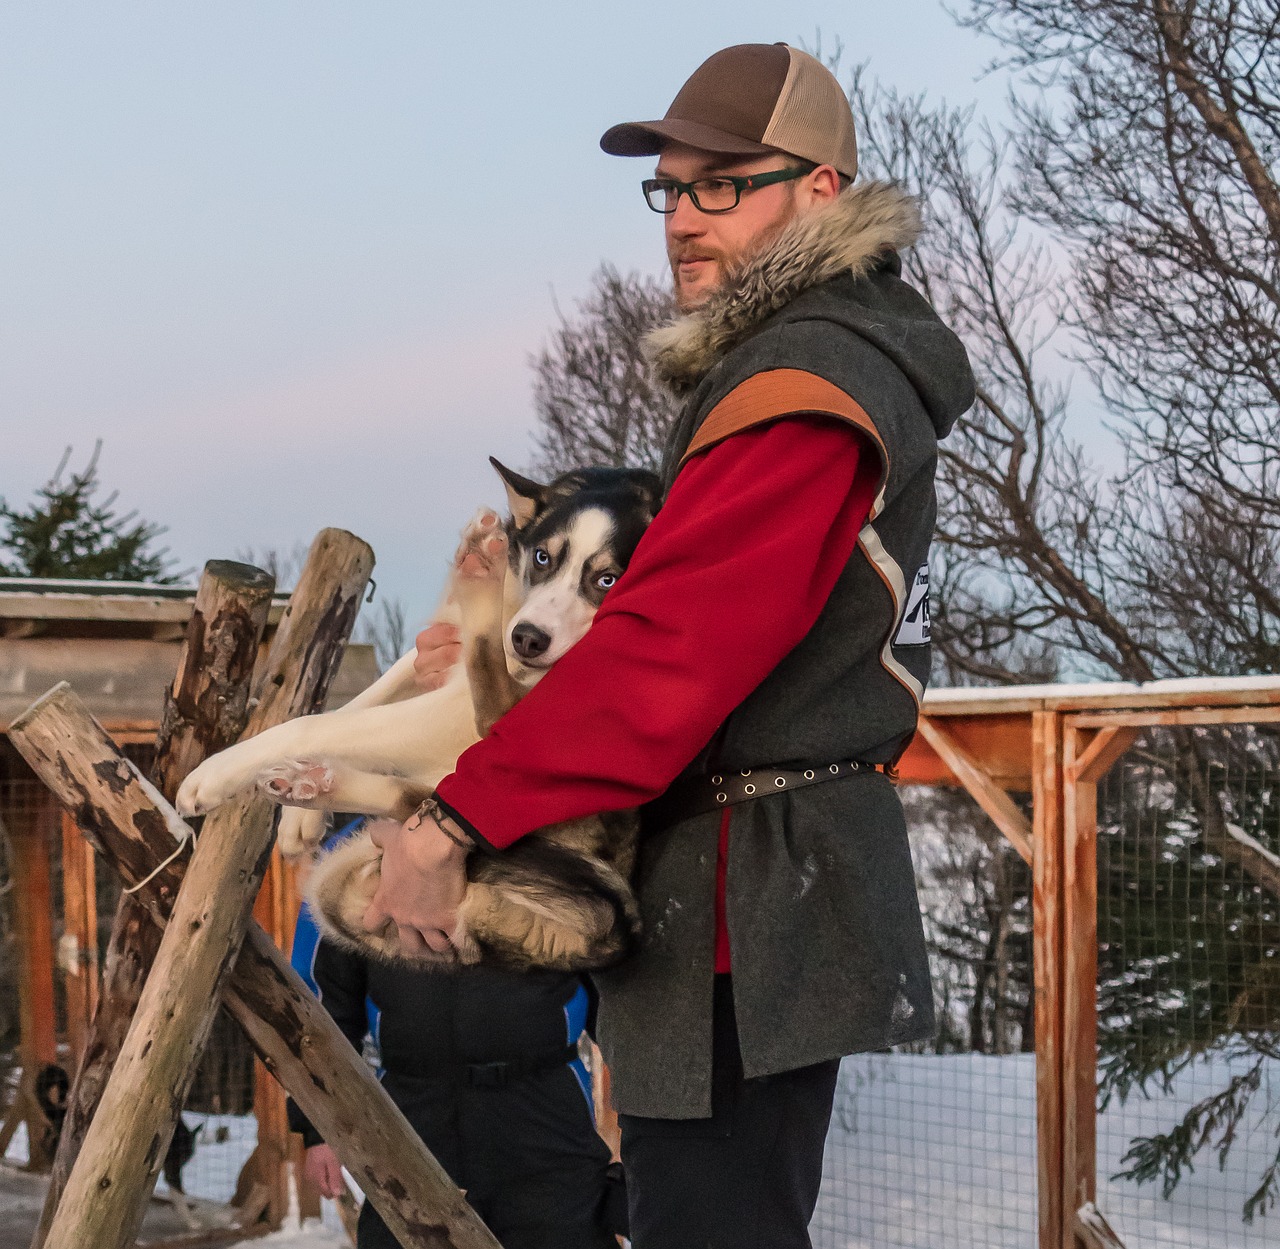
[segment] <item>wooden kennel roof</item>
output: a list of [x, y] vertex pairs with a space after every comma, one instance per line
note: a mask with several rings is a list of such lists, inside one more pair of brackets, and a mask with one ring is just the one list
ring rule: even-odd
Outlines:
[[[183, 636], [195, 597], [195, 587], [154, 585], [142, 583], [0, 578], [0, 732], [36, 699], [59, 681], [67, 680], [106, 729], [121, 742], [152, 740], [158, 726], [166, 690], [172, 683]], [[379, 672], [371, 645], [348, 644], [329, 701], [330, 708], [340, 706], [377, 678]], [[269, 642], [288, 602], [288, 594], [275, 595], [265, 637]]]

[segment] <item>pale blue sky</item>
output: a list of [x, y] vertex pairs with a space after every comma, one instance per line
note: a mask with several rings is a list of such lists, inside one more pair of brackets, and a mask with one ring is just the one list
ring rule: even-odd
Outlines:
[[375, 546], [380, 584], [421, 616], [431, 608], [457, 530], [477, 505], [502, 499], [485, 457], [526, 464], [532, 424], [528, 360], [554, 321], [553, 299], [570, 308], [601, 261], [657, 273], [662, 263], [660, 219], [646, 211], [636, 186], [648, 163], [604, 157], [597, 137], [612, 122], [660, 116], [683, 80], [714, 49], [742, 41], [843, 42], [847, 64], [867, 60], [884, 83], [1000, 112], [1005, 83], [978, 77], [993, 49], [954, 25], [937, 0], [899, 0], [895, 5], [648, 0], [641, 4], [352, 2], [80, 3], [2, 0], [0, 21], [0, 496], [23, 502], [72, 443], [79, 463], [103, 437], [102, 476], [127, 505], [170, 527], [166, 541], [185, 566], [251, 546], [289, 548], [326, 523], [351, 528]]

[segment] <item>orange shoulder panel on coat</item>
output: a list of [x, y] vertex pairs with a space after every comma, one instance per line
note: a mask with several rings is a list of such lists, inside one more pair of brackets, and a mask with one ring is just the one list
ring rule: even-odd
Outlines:
[[716, 404], [699, 428], [682, 458], [681, 463], [736, 433], [783, 417], [811, 414], [828, 415], [855, 425], [882, 447], [881, 440], [872, 422], [860, 405], [839, 387], [819, 376], [804, 370], [783, 368], [757, 373], [738, 385]]

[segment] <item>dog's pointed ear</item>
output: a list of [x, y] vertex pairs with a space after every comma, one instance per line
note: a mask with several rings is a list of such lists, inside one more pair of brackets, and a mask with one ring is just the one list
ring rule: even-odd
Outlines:
[[655, 474], [646, 470], [634, 470], [631, 476], [631, 483], [647, 508], [651, 517], [656, 516], [662, 504], [662, 483], [659, 477]]
[[510, 470], [493, 457], [489, 457], [489, 461], [502, 479], [506, 488], [509, 506], [517, 529], [524, 529], [545, 506], [548, 488]]

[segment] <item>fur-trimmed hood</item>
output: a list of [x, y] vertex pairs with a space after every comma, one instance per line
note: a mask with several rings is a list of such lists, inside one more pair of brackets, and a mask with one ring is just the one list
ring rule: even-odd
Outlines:
[[691, 389], [725, 351], [736, 345], [764, 320], [811, 287], [840, 275], [865, 276], [888, 251], [897, 251], [913, 243], [920, 232], [920, 215], [914, 200], [898, 188], [885, 182], [869, 182], [848, 187], [830, 207], [794, 219], [771, 245], [745, 262], [703, 306], [646, 335], [645, 350], [658, 376], [677, 393]]
[[[803, 294], [844, 275], [854, 281], [840, 284], [841, 298], [805, 300], [805, 316], [836, 320], [883, 351], [911, 380], [941, 437], [973, 400], [972, 379], [964, 349], [924, 300], [897, 278], [899, 267], [895, 253], [913, 244], [922, 229], [916, 200], [894, 185], [872, 181], [848, 187], [830, 207], [794, 219], [768, 247], [747, 260], [705, 304], [645, 336], [644, 349], [658, 378], [678, 397], [690, 393], [721, 358]], [[873, 297], [874, 308], [860, 299], [855, 282], [878, 273], [892, 278], [898, 292], [887, 301]]]

